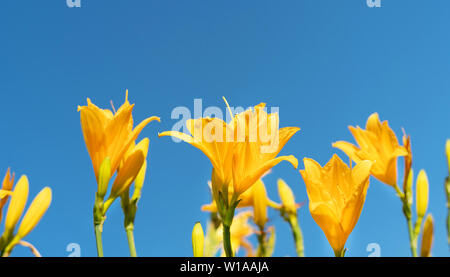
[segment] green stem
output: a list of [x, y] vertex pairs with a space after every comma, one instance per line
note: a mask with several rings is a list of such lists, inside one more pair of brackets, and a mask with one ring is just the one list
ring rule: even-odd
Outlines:
[[228, 225], [223, 224], [223, 245], [226, 256], [227, 257], [234, 257], [234, 256], [231, 243], [231, 231], [230, 233], [231, 226], [226, 226]]
[[304, 248], [303, 235], [300, 227], [298, 221], [297, 216], [293, 215], [289, 216], [289, 224], [290, 224], [294, 239], [296, 247], [296, 250], [298, 257], [304, 257]]
[[133, 228], [127, 228], [126, 230], [130, 252], [131, 257], [137, 257], [136, 246], [135, 248], [134, 232]]
[[449, 247], [450, 245], [450, 204], [448, 204], [449, 208], [448, 207], [447, 223], [447, 231], [448, 241]]
[[260, 226], [260, 231], [258, 235], [258, 257], [265, 257], [267, 256], [266, 241], [266, 234], [264, 229], [265, 228]]
[[220, 194], [219, 199], [219, 203], [226, 203], [218, 206], [222, 207], [220, 212], [222, 220], [223, 232], [223, 248], [227, 257], [234, 257], [234, 253], [232, 248], [231, 239], [231, 225], [232, 225], [236, 207], [239, 203], [241, 201], [236, 199], [240, 196], [235, 194], [232, 197], [230, 204], [228, 204], [228, 197], [223, 198], [222, 194]]
[[103, 251], [102, 236], [102, 231], [103, 227], [102, 224], [95, 224], [95, 232], [97, 248], [98, 257], [104, 257]]
[[411, 206], [408, 202], [407, 195], [403, 192], [402, 192], [398, 186], [399, 185], [395, 185], [394, 188], [397, 192], [398, 196], [402, 202], [403, 208], [403, 212], [407, 221], [407, 223], [409, 238], [411, 252], [413, 257], [417, 257], [417, 237], [414, 230], [412, 222], [411, 210]]
[[411, 252], [413, 257], [417, 257], [417, 249], [416, 236], [415, 236], [412, 224], [412, 222], [411, 218], [407, 218], [408, 231], [409, 235], [410, 244]]
[[415, 235], [416, 244], [417, 246], [417, 238], [419, 237], [421, 229], [423, 218], [424, 217], [418, 217], [418, 218], [414, 226], [414, 237]]

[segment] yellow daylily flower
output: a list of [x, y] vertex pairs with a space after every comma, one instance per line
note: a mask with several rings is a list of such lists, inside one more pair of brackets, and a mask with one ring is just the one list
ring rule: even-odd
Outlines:
[[277, 156], [289, 139], [301, 129], [292, 127], [278, 129], [279, 118], [277, 113], [268, 114], [263, 110], [266, 104], [262, 103], [242, 113], [236, 114], [231, 122], [227, 123], [217, 118], [203, 118], [187, 120], [186, 124], [190, 135], [175, 131], [162, 132], [159, 136], [171, 136], [182, 140], [201, 150], [210, 160], [213, 166], [212, 181], [213, 198], [217, 199], [220, 192], [228, 195], [228, 187], [232, 184], [235, 198], [244, 193], [264, 175], [270, 169], [283, 160], [289, 161], [296, 169], [299, 161], [293, 156]]
[[[294, 127], [287, 127], [279, 129], [279, 117], [278, 113], [274, 113], [268, 114], [265, 110], [266, 103], [262, 103], [242, 113], [236, 114], [234, 120], [230, 123], [233, 124], [232, 128], [235, 132], [236, 144], [233, 157], [233, 184], [235, 193], [239, 195], [244, 192], [266, 173], [270, 169], [282, 161], [289, 161], [296, 169], [298, 166], [298, 160], [293, 156], [281, 156], [277, 157], [285, 145], [300, 128]], [[242, 141], [241, 136], [245, 129], [245, 141]]]
[[422, 237], [421, 248], [421, 257], [431, 257], [431, 252], [433, 241], [433, 234], [434, 230], [433, 223], [433, 218], [431, 214], [429, 214], [426, 219], [424, 225], [422, 233], [423, 233]]
[[377, 113], [373, 113], [368, 119], [366, 126], [366, 130], [361, 129], [359, 126], [355, 127], [350, 126], [349, 128], [355, 139], [359, 147], [344, 141], [340, 141], [333, 144], [333, 147], [340, 149], [344, 152], [353, 160], [357, 163], [367, 160], [374, 161], [371, 173], [377, 179], [393, 187], [397, 185], [397, 158], [400, 156], [406, 156], [409, 154], [405, 147], [400, 145], [399, 144], [395, 134], [389, 126], [387, 121], [381, 122]]
[[356, 165], [353, 169], [349, 168], [337, 155], [333, 155], [332, 159], [322, 168], [315, 160], [304, 158], [305, 169], [300, 171], [306, 185], [308, 197], [310, 202], [309, 206], [312, 217], [324, 232], [331, 246], [337, 255], [342, 255], [348, 237], [353, 230], [360, 216], [364, 204], [369, 183], [370, 172], [373, 162], [369, 161], [362, 161]]
[[133, 129], [133, 124], [132, 111], [135, 105], [128, 102], [128, 90], [124, 104], [114, 113], [108, 109], [102, 109], [93, 104], [89, 98], [87, 100], [87, 106], [79, 106], [78, 109], [81, 119], [81, 124], [86, 145], [93, 164], [95, 174], [98, 182], [100, 166], [106, 158], [110, 158], [112, 175], [116, 172], [122, 161], [126, 152], [135, 141], [140, 133], [146, 125], [152, 121], [160, 121], [159, 117], [150, 117], [144, 120]]

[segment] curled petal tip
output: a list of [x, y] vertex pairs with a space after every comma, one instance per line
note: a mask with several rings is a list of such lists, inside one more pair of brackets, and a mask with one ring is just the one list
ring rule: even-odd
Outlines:
[[295, 156], [291, 155], [289, 160], [291, 162], [295, 169], [298, 169], [299, 164], [298, 160]]
[[154, 116], [153, 116], [149, 118], [150, 122], [153, 121], [158, 121], [160, 123], [161, 121], [160, 117]]

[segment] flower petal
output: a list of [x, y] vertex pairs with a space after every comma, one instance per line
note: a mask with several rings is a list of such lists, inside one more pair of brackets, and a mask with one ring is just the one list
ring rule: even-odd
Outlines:
[[318, 203], [318, 204], [310, 202], [310, 208], [311, 214], [314, 220], [324, 232], [327, 239], [332, 248], [336, 251], [342, 250], [345, 246], [346, 241], [347, 237], [343, 236], [344, 232], [341, 225], [340, 225], [335, 213], [329, 206], [323, 203]]
[[358, 163], [361, 161], [357, 153], [361, 150], [356, 147], [356, 146], [348, 142], [344, 141], [339, 141], [332, 144], [332, 147], [337, 148], [341, 150], [351, 159]]
[[291, 163], [294, 167], [294, 168], [298, 168], [298, 160], [292, 155], [288, 156], [281, 156], [274, 159], [268, 161], [258, 168], [247, 175], [247, 177], [239, 184], [235, 185], [234, 181], [233, 183], [235, 189], [235, 193], [239, 195], [240, 194], [244, 192], [249, 188], [269, 170], [275, 166], [282, 161], [286, 161]]
[[143, 144], [138, 144], [133, 152], [124, 163], [117, 175], [112, 187], [111, 194], [110, 198], [114, 199], [118, 196], [123, 192], [129, 188], [129, 187], [134, 181], [143, 165], [145, 161], [146, 154], [148, 151], [148, 142], [141, 143]]

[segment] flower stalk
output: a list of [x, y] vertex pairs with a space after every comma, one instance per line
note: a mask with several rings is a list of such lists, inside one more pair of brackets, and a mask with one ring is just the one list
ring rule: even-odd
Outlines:
[[295, 198], [293, 193], [291, 189], [284, 180], [280, 179], [278, 181], [278, 190], [280, 198], [282, 203], [278, 208], [282, 217], [290, 226], [293, 235], [296, 248], [296, 252], [298, 257], [304, 257], [304, 248], [303, 235], [299, 224], [298, 215], [297, 211], [301, 205], [295, 203]]
[[231, 225], [225, 225], [224, 223], [223, 228], [223, 245], [226, 256], [227, 257], [234, 257], [234, 254], [232, 249], [231, 240], [231, 233], [230, 228], [231, 230]]
[[94, 226], [96, 241], [98, 257], [104, 257], [103, 250], [102, 236], [103, 224], [95, 224]]
[[98, 257], [104, 257], [103, 250], [102, 235], [104, 222], [106, 218], [104, 215], [104, 206], [103, 199], [97, 195], [94, 207], [94, 227], [96, 242], [97, 249], [97, 253]]
[[299, 258], [300, 257], [304, 257], [304, 246], [302, 230], [301, 229], [296, 215], [290, 215], [288, 218], [288, 222], [291, 228], [293, 235], [295, 243], [296, 248], [296, 252]]
[[137, 210], [137, 199], [135, 202], [134, 199], [130, 200], [129, 197], [129, 193], [127, 190], [121, 197], [122, 208], [125, 216], [124, 223], [124, 225], [125, 231], [127, 235], [127, 239], [129, 247], [131, 257], [138, 257], [135, 244], [134, 233], [134, 225], [135, 217]]
[[[224, 209], [221, 210], [225, 211], [221, 213], [223, 229], [223, 247], [227, 258], [228, 257], [234, 257], [235, 255], [232, 248], [231, 237], [231, 225], [232, 225], [235, 212], [235, 210], [240, 201], [236, 201], [236, 197], [233, 197], [231, 204], [232, 202], [232, 204]], [[223, 198], [220, 195], [219, 198]]]
[[410, 249], [413, 257], [417, 257], [417, 245], [415, 237], [415, 233], [412, 222], [412, 213], [411, 215], [412, 203], [409, 202], [407, 193], [403, 193], [398, 186], [399, 185], [395, 185], [394, 188], [396, 191], [398, 196], [402, 203], [402, 210], [404, 215], [407, 222], [408, 234], [410, 246]]
[[267, 248], [266, 237], [266, 233], [263, 226], [259, 226], [259, 231], [257, 236], [258, 240], [258, 249], [257, 256], [260, 257], [267, 257]]
[[[415, 230], [417, 227], [417, 223], [416, 221], [416, 226], [414, 229], [413, 227], [411, 209], [412, 209], [412, 205], [408, 199], [407, 193], [403, 193], [398, 186], [398, 185], [394, 186], [398, 196], [402, 203], [402, 210], [404, 215], [407, 222], [408, 234], [410, 246], [411, 253], [413, 257], [417, 257], [417, 239]], [[419, 231], [420, 229], [420, 224], [419, 226]]]
[[130, 224], [130, 225], [126, 227], [126, 230], [130, 252], [131, 257], [137, 257], [137, 253], [135, 244], [134, 233], [134, 224]]

